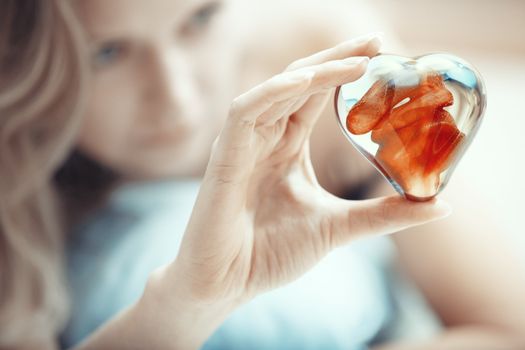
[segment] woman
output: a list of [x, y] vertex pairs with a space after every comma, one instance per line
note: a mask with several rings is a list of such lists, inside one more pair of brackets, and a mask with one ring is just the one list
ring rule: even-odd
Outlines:
[[[395, 232], [449, 215], [450, 210], [444, 202], [410, 203], [396, 196], [358, 201], [343, 200], [322, 189], [315, 176], [332, 192], [340, 195], [371, 175], [364, 170], [358, 177], [357, 165], [345, 166], [350, 146], [327, 143], [334, 118], [319, 118], [334, 86], [357, 79], [366, 69], [367, 57], [377, 54], [380, 42], [373, 36], [353, 40], [294, 62], [285, 71], [232, 99], [239, 91], [286, 65], [287, 56], [272, 61], [266, 49], [284, 47], [294, 36], [279, 40], [253, 36], [248, 30], [231, 26], [241, 5], [233, 2], [116, 1], [48, 1], [13, 0], [0, 3], [0, 43], [1, 65], [0, 97], [2, 157], [2, 296], [0, 345], [15, 348], [54, 348], [66, 317], [61, 230], [55, 206], [51, 208], [53, 177], [62, 200], [62, 212], [68, 221], [88, 218], [86, 204], [99, 207], [105, 203], [105, 193], [121, 183], [203, 175], [198, 194], [176, 258], [152, 273], [141, 297], [80, 344], [78, 348], [199, 348], [235, 309], [247, 304], [257, 295], [297, 279], [332, 250], [358, 237]], [[396, 241], [406, 265], [447, 327], [441, 336], [415, 348], [522, 348], [525, 319], [522, 309], [525, 287], [514, 264], [501, 258], [501, 244], [491, 233], [491, 226], [481, 220], [466, 226], [456, 217], [438, 226], [425, 225], [425, 230], [442, 232], [399, 235]], [[310, 25], [311, 33], [300, 32], [314, 41], [313, 46], [325, 46], [326, 38], [338, 36], [323, 26]], [[81, 183], [73, 183], [75, 164], [91, 170]], [[318, 170], [314, 175], [308, 141], [312, 133], [312, 160]], [[385, 190], [378, 187], [367, 194], [374, 197]], [[83, 301], [72, 295], [72, 309]], [[313, 49], [300, 46], [289, 55]], [[451, 198], [458, 212], [460, 203]]]

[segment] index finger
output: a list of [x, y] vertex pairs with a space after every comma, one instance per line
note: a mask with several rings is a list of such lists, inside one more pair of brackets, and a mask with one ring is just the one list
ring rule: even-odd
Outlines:
[[287, 67], [286, 71], [290, 71], [309, 66], [321, 64], [330, 61], [339, 60], [354, 56], [366, 56], [371, 57], [377, 54], [382, 44], [382, 32], [375, 32], [343, 42], [333, 47], [316, 53], [312, 55], [298, 60], [292, 63]]

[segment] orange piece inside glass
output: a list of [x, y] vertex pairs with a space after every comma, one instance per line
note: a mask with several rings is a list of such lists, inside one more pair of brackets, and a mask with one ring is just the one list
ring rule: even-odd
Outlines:
[[[371, 132], [371, 140], [379, 146], [374, 161], [387, 172], [403, 189], [409, 199], [411, 193], [436, 193], [440, 183], [440, 174], [450, 166], [456, 153], [465, 138], [465, 134], [458, 129], [453, 117], [444, 108], [453, 104], [454, 100], [452, 93], [447, 89], [441, 76], [436, 73], [427, 73], [416, 86], [397, 87], [389, 81], [383, 80], [376, 81], [360, 100], [350, 110], [346, 119], [346, 127], [351, 134], [360, 135]], [[413, 197], [412, 199], [426, 199]]]

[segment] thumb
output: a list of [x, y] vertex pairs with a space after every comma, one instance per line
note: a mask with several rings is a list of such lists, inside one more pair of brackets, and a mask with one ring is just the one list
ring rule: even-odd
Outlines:
[[326, 219], [323, 227], [328, 228], [322, 233], [328, 235], [333, 248], [346, 243], [351, 239], [363, 235], [380, 235], [392, 233], [446, 217], [452, 212], [450, 205], [443, 200], [435, 198], [425, 202], [415, 202], [407, 200], [399, 196], [384, 197], [360, 201], [353, 201], [337, 198], [336, 210], [331, 212]]

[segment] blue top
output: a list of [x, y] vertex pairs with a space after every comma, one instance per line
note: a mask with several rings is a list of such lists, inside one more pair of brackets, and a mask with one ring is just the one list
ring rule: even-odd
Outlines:
[[[230, 349], [367, 349], [367, 345], [376, 337], [389, 320], [393, 312], [384, 272], [391, 254], [390, 242], [387, 238], [377, 237], [354, 242], [331, 253], [305, 275], [290, 284], [259, 296], [235, 311], [208, 340], [203, 346], [204, 350]], [[176, 255], [200, 185], [196, 179], [170, 182], [132, 184], [123, 186], [113, 194], [107, 205], [73, 232], [68, 251], [68, 274], [72, 298], [72, 317], [61, 339], [63, 347], [73, 346], [122, 309], [136, 301], [141, 295], [150, 272], [158, 266], [172, 261]]]

